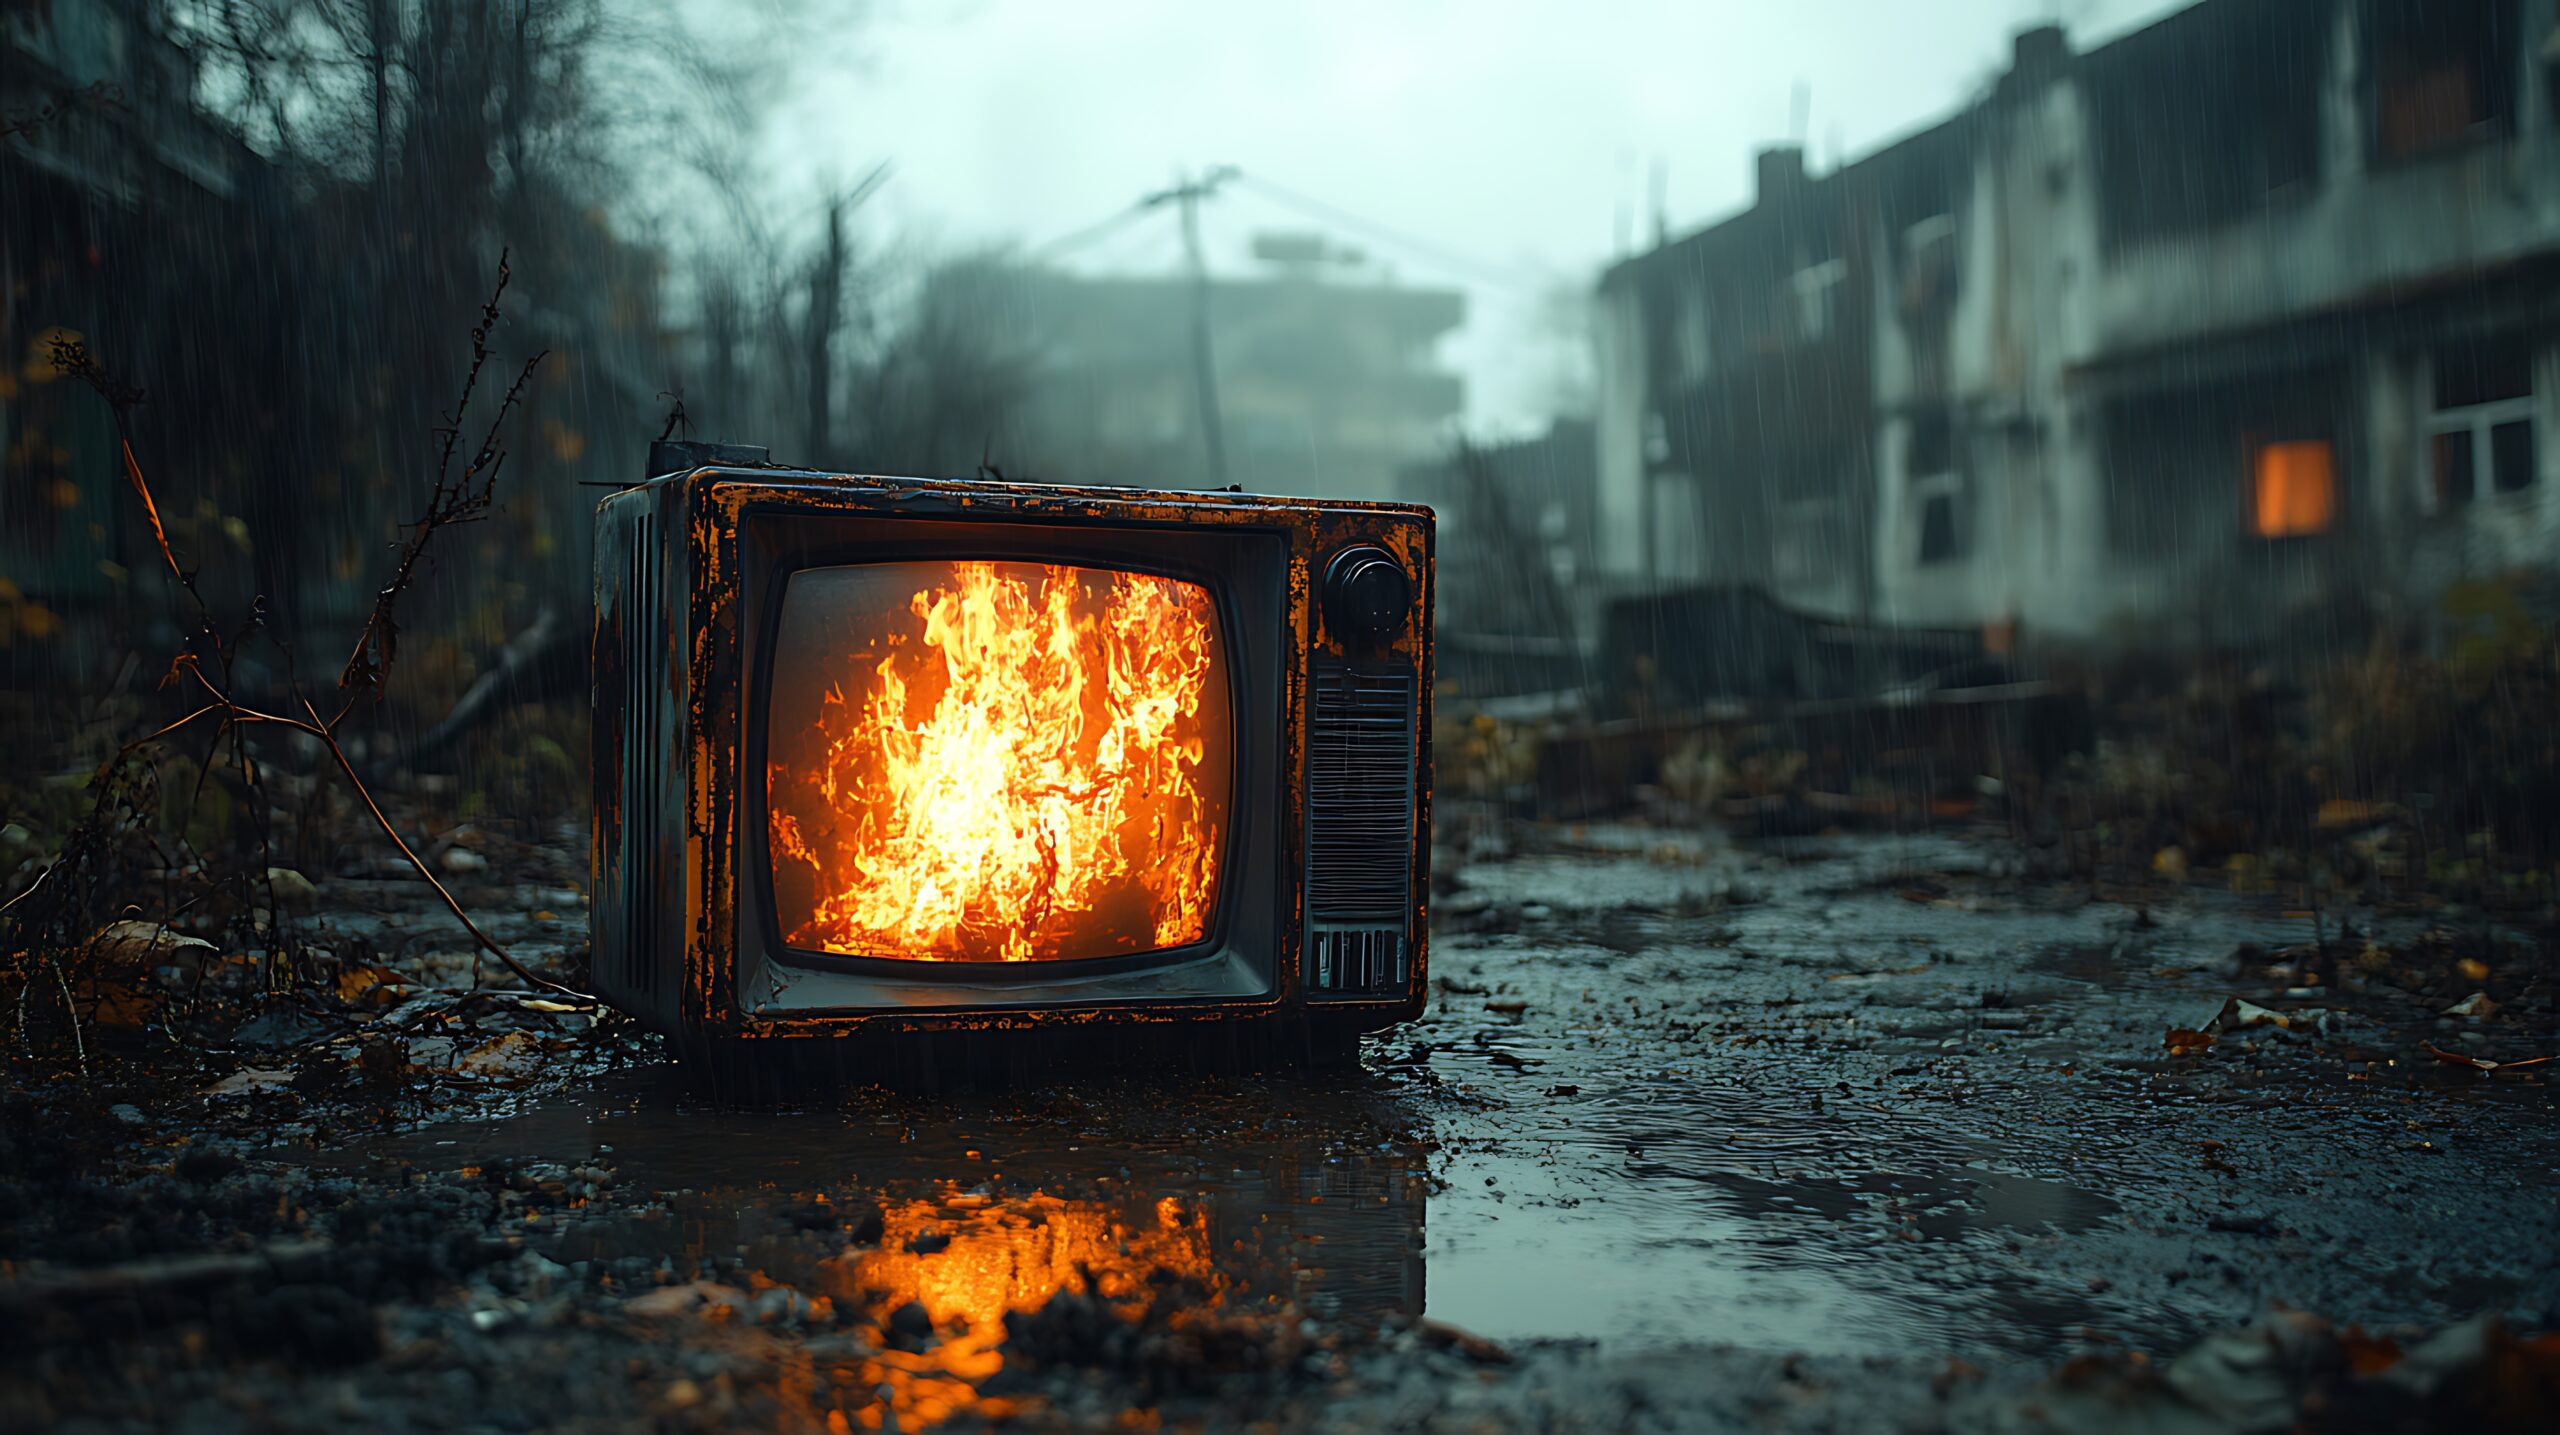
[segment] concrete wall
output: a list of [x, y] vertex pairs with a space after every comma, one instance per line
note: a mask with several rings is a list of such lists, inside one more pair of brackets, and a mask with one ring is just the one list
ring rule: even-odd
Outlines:
[[[2449, 580], [2555, 563], [2560, 527], [2560, 353], [2542, 348], [2535, 383], [2539, 480], [2518, 493], [2484, 493], [2454, 512], [2433, 513], [2424, 433], [2431, 351], [2531, 317], [2459, 297], [2464, 286], [2560, 255], [2560, 153], [2539, 47], [2553, 25], [2547, 5], [2517, 4], [2515, 132], [2416, 160], [2377, 164], [2368, 159], [2369, 61], [2353, 4], [2336, 7], [2319, 82], [2321, 175], [2315, 187], [2234, 221], [2110, 246], [2102, 225], [2091, 104], [2072, 68], [2033, 84], [2014, 74], [1994, 98], [1958, 218], [1964, 284], [1941, 341], [1968, 523], [1963, 553], [1931, 564], [1919, 559], [1923, 502], [1908, 464], [1925, 333], [1880, 308], [1876, 348], [1877, 610], [1887, 620], [1944, 625], [2021, 619], [2030, 633], [2070, 641], [2201, 643], [2248, 640], [2340, 598], [2372, 599], [2379, 608], [2424, 603]], [[2328, 534], [2273, 542], [2250, 536], [2245, 520], [2246, 446], [2258, 397], [2277, 398], [2305, 383], [2329, 386], [2328, 419], [2339, 452], [2340, 518]], [[2167, 548], [2128, 539], [2126, 514], [2157, 505], [2179, 538]]]

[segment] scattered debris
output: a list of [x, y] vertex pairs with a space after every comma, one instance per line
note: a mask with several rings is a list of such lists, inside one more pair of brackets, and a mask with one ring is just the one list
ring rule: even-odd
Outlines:
[[2171, 1028], [2167, 1030], [2164, 1044], [2173, 1054], [2188, 1055], [2200, 1053], [2211, 1048], [2218, 1038], [2211, 1032], [2184, 1028]]
[[1417, 1331], [1425, 1343], [1434, 1348], [1452, 1350], [1478, 1365], [1510, 1365], [1515, 1358], [1508, 1349], [1501, 1345], [1448, 1322], [1426, 1318], [1418, 1323]]
[[2486, 1073], [2510, 1072], [2547, 1065], [2556, 1059], [2550, 1054], [2525, 1059], [2501, 1061], [2443, 1050], [2430, 1042], [2424, 1044], [2426, 1051], [2438, 1061], [2450, 1064], [2464, 1066]]

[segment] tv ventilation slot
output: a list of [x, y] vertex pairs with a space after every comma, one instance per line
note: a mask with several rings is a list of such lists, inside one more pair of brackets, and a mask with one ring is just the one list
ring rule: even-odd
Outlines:
[[658, 835], [659, 774], [663, 760], [664, 705], [659, 699], [664, 680], [665, 628], [660, 589], [660, 567], [652, 517], [644, 512], [633, 521], [629, 537], [621, 623], [625, 640], [622, 761], [624, 785], [622, 810], [624, 981], [635, 992], [654, 996], [658, 986], [660, 886]]
[[1416, 683], [1410, 670], [1367, 670], [1320, 660], [1315, 668], [1309, 730], [1307, 808], [1308, 849], [1305, 978], [1310, 990], [1348, 994], [1401, 990], [1407, 979], [1413, 821], [1416, 790], [1414, 770]]

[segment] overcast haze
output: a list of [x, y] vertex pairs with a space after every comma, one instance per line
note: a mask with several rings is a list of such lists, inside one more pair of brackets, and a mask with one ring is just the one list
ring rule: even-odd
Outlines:
[[[1948, 113], [2002, 68], [2012, 30], [2057, 15], [2083, 46], [2179, 8], [2174, 0], [1817, 0], [1799, 5], [1458, 3], [1454, 0], [1219, 6], [1169, 0], [985, 0], [967, 5], [885, 4], [830, 54], [808, 57], [792, 101], [776, 108], [767, 154], [782, 196], [850, 180], [885, 158], [896, 175], [863, 216], [867, 235], [947, 246], [999, 239], [1037, 246], [1097, 222], [1187, 167], [1224, 163], [1446, 251], [1338, 230], [1409, 283], [1457, 283], [1469, 291], [1470, 321], [1443, 353], [1467, 377], [1469, 423], [1503, 431], [1538, 423], [1552, 408], [1561, 346], [1537, 316], [1542, 288], [1584, 284], [1612, 255], [1622, 224], [1638, 247], [1650, 241], [1650, 166], [1662, 161], [1671, 231], [1696, 228], [1748, 202], [1750, 151], [1789, 134], [1796, 86], [1810, 98], [1804, 139], [1819, 170]], [[1211, 206], [1204, 223], [1213, 269], [1237, 274], [1254, 230], [1311, 224], [1264, 195], [1238, 189]], [[1179, 259], [1178, 234], [1169, 213], [1073, 250], [1061, 262], [1088, 271], [1162, 271]]]

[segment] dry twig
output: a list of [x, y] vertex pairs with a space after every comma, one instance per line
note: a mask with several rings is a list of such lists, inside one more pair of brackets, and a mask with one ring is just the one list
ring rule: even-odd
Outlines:
[[[55, 339], [52, 358], [57, 370], [86, 382], [115, 412], [124, 474], [140, 500], [156, 548], [195, 609], [195, 626], [162, 682], [194, 685], [208, 700], [183, 716], [121, 746], [92, 780], [92, 808], [59, 857], [28, 888], [0, 905], [0, 916], [31, 906], [11, 920], [7, 947], [13, 959], [32, 950], [28, 932], [48, 933], [57, 943], [71, 934], [52, 930], [86, 907], [112, 837], [125, 818], [141, 815], [122, 774], [143, 750], [209, 717], [217, 719], [216, 742], [228, 736], [256, 807], [262, 861], [268, 854], [265, 806], [242, 733], [261, 724], [304, 734], [326, 751], [373, 822], [482, 949], [528, 984], [583, 1000], [584, 995], [529, 970], [481, 928], [399, 832], [363, 780], [337, 736], [361, 693], [380, 693], [397, 642], [396, 604], [415, 579], [437, 530], [483, 517], [493, 506], [495, 481], [506, 457], [497, 436], [544, 355], [530, 358], [505, 393], [474, 451], [457, 471], [454, 460], [510, 274], [502, 254], [498, 280], [472, 331], [472, 355], [457, 402], [446, 418], [434, 485], [419, 520], [408, 527], [392, 577], [381, 589], [339, 681], [346, 700], [326, 719], [295, 679], [288, 681], [301, 716], [254, 707], [237, 694], [232, 663], [241, 641], [266, 628], [263, 601], [237, 632], [226, 637], [168, 538], [156, 499], [132, 446], [128, 418], [145, 394], [104, 371], [79, 340]], [[282, 925], [270, 878], [267, 899], [271, 932]], [[78, 1014], [65, 978], [62, 991], [77, 1035]]]

